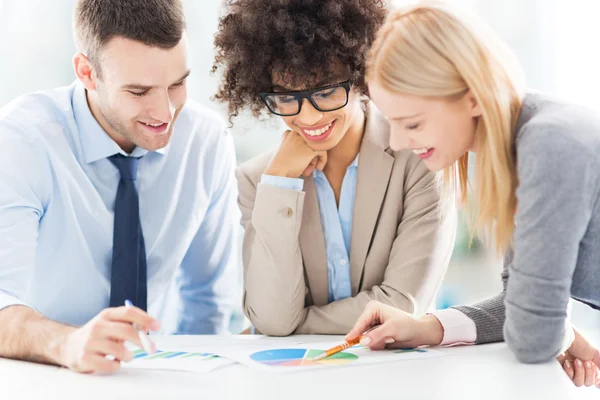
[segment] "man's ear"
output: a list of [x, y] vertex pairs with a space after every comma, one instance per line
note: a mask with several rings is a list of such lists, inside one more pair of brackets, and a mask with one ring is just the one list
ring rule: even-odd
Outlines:
[[88, 57], [82, 53], [78, 52], [73, 56], [73, 60], [74, 70], [77, 77], [83, 84], [87, 90], [92, 90], [92, 91], [96, 89], [96, 79], [97, 75]]

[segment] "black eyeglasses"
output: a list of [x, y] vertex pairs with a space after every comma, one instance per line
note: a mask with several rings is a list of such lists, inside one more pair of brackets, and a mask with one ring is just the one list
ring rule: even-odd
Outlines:
[[347, 106], [351, 83], [349, 80], [344, 82], [304, 91], [276, 92], [263, 92], [258, 94], [271, 113], [281, 116], [292, 116], [300, 113], [303, 99], [307, 99], [314, 108], [322, 112], [334, 111]]

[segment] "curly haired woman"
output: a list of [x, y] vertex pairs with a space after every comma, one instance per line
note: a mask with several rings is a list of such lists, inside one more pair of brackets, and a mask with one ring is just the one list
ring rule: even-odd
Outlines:
[[414, 314], [423, 314], [431, 307], [447, 267], [453, 246], [456, 219], [453, 204], [441, 200], [437, 176], [426, 168], [416, 153], [410, 150], [394, 151], [389, 148], [389, 123], [368, 101], [365, 80], [365, 56], [387, 12], [383, 0], [237, 0], [228, 2], [215, 39], [217, 54], [214, 69], [224, 74], [216, 99], [227, 103], [231, 118], [247, 107], [258, 117], [264, 111], [280, 116], [288, 127], [277, 150], [265, 153], [240, 166], [237, 172], [245, 237], [243, 246], [244, 272], [244, 310], [254, 327], [265, 334], [279, 336], [295, 333], [314, 334], [341, 334], [349, 331], [369, 300], [377, 300]]

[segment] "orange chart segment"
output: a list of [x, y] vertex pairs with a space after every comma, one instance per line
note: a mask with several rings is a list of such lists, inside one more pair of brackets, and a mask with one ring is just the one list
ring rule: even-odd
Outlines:
[[324, 350], [304, 349], [276, 349], [257, 352], [249, 357], [254, 361], [270, 366], [295, 367], [326, 365], [341, 365], [353, 362], [359, 358], [356, 354], [341, 352], [327, 358], [317, 361], [312, 361], [312, 358], [322, 353]]

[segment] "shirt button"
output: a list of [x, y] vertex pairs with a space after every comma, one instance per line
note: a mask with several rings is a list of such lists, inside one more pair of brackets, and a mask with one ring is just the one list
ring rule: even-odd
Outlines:
[[286, 217], [291, 217], [293, 214], [293, 210], [291, 208], [287, 207], [283, 210], [283, 215]]
[[340, 260], [340, 264], [342, 265], [346, 265], [347, 264], [347, 260], [343, 258]]

